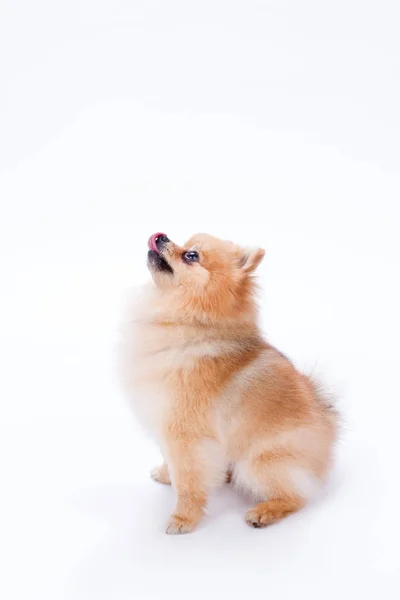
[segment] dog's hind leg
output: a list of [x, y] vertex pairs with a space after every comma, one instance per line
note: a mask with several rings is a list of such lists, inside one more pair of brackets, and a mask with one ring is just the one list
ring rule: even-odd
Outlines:
[[262, 501], [246, 513], [245, 520], [249, 525], [257, 528], [266, 526], [276, 522], [303, 508], [309, 499], [316, 494], [320, 484], [319, 479], [307, 465], [302, 464], [301, 460], [289, 454], [271, 451], [263, 453], [241, 463], [235, 470], [235, 480], [238, 485], [248, 490]]

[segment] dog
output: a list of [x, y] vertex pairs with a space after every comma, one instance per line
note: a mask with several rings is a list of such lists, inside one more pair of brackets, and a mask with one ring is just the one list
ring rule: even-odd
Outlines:
[[151, 236], [148, 243], [148, 265], [153, 282], [144, 289], [135, 309], [131, 309], [123, 332], [122, 351], [122, 368], [123, 384], [138, 419], [159, 445], [165, 462], [150, 473], [155, 481], [174, 487], [177, 497], [176, 507], [167, 524], [166, 532], [171, 535], [192, 532], [203, 518], [209, 490], [228, 480], [251, 494], [258, 503], [245, 514], [245, 521], [252, 527], [259, 528], [272, 524], [302, 508], [316, 493], [331, 468], [338, 425], [337, 413], [321, 392], [317, 383], [297, 370], [289, 359], [265, 340], [258, 326], [255, 272], [265, 255], [262, 248], [247, 248], [204, 234], [196, 234], [183, 246], [176, 245], [162, 232]]

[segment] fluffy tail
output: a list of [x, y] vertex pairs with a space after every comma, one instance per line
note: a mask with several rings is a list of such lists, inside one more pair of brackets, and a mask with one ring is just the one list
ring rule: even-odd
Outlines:
[[320, 380], [319, 380], [314, 376], [306, 375], [308, 381], [312, 388], [315, 397], [322, 408], [327, 419], [334, 428], [337, 433], [339, 429], [341, 420], [339, 411], [337, 407], [337, 401], [333, 393], [327, 391], [324, 387]]

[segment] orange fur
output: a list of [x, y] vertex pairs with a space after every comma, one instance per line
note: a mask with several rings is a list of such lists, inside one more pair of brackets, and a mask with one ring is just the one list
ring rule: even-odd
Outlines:
[[[193, 530], [202, 517], [209, 490], [230, 478], [238, 486], [250, 491], [261, 503], [247, 513], [245, 521], [256, 527], [268, 525], [301, 508], [313, 494], [329, 469], [336, 432], [336, 417], [311, 380], [297, 371], [289, 360], [264, 340], [257, 325], [257, 311], [254, 299], [255, 283], [252, 275], [265, 254], [262, 249], [244, 249], [204, 234], [197, 234], [182, 248], [169, 241], [159, 251], [171, 270], [165, 271], [150, 262], [149, 266], [155, 285], [147, 290], [127, 326], [124, 341], [124, 381], [138, 417], [159, 443], [166, 463], [152, 472], [153, 479], [168, 484], [172, 482], [177, 494], [177, 506], [167, 526], [167, 533], [185, 533]], [[190, 264], [182, 258], [187, 250], [196, 250], [200, 261]]]

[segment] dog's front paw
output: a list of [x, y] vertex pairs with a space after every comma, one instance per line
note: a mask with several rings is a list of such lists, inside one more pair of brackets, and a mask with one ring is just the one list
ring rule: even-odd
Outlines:
[[192, 518], [187, 517], [178, 515], [172, 515], [167, 523], [166, 533], [171, 535], [176, 534], [183, 534], [192, 532], [195, 528], [197, 521]]
[[165, 485], [171, 485], [171, 482], [169, 474], [167, 465], [163, 463], [163, 465], [154, 468], [150, 473], [152, 479], [156, 481]]

